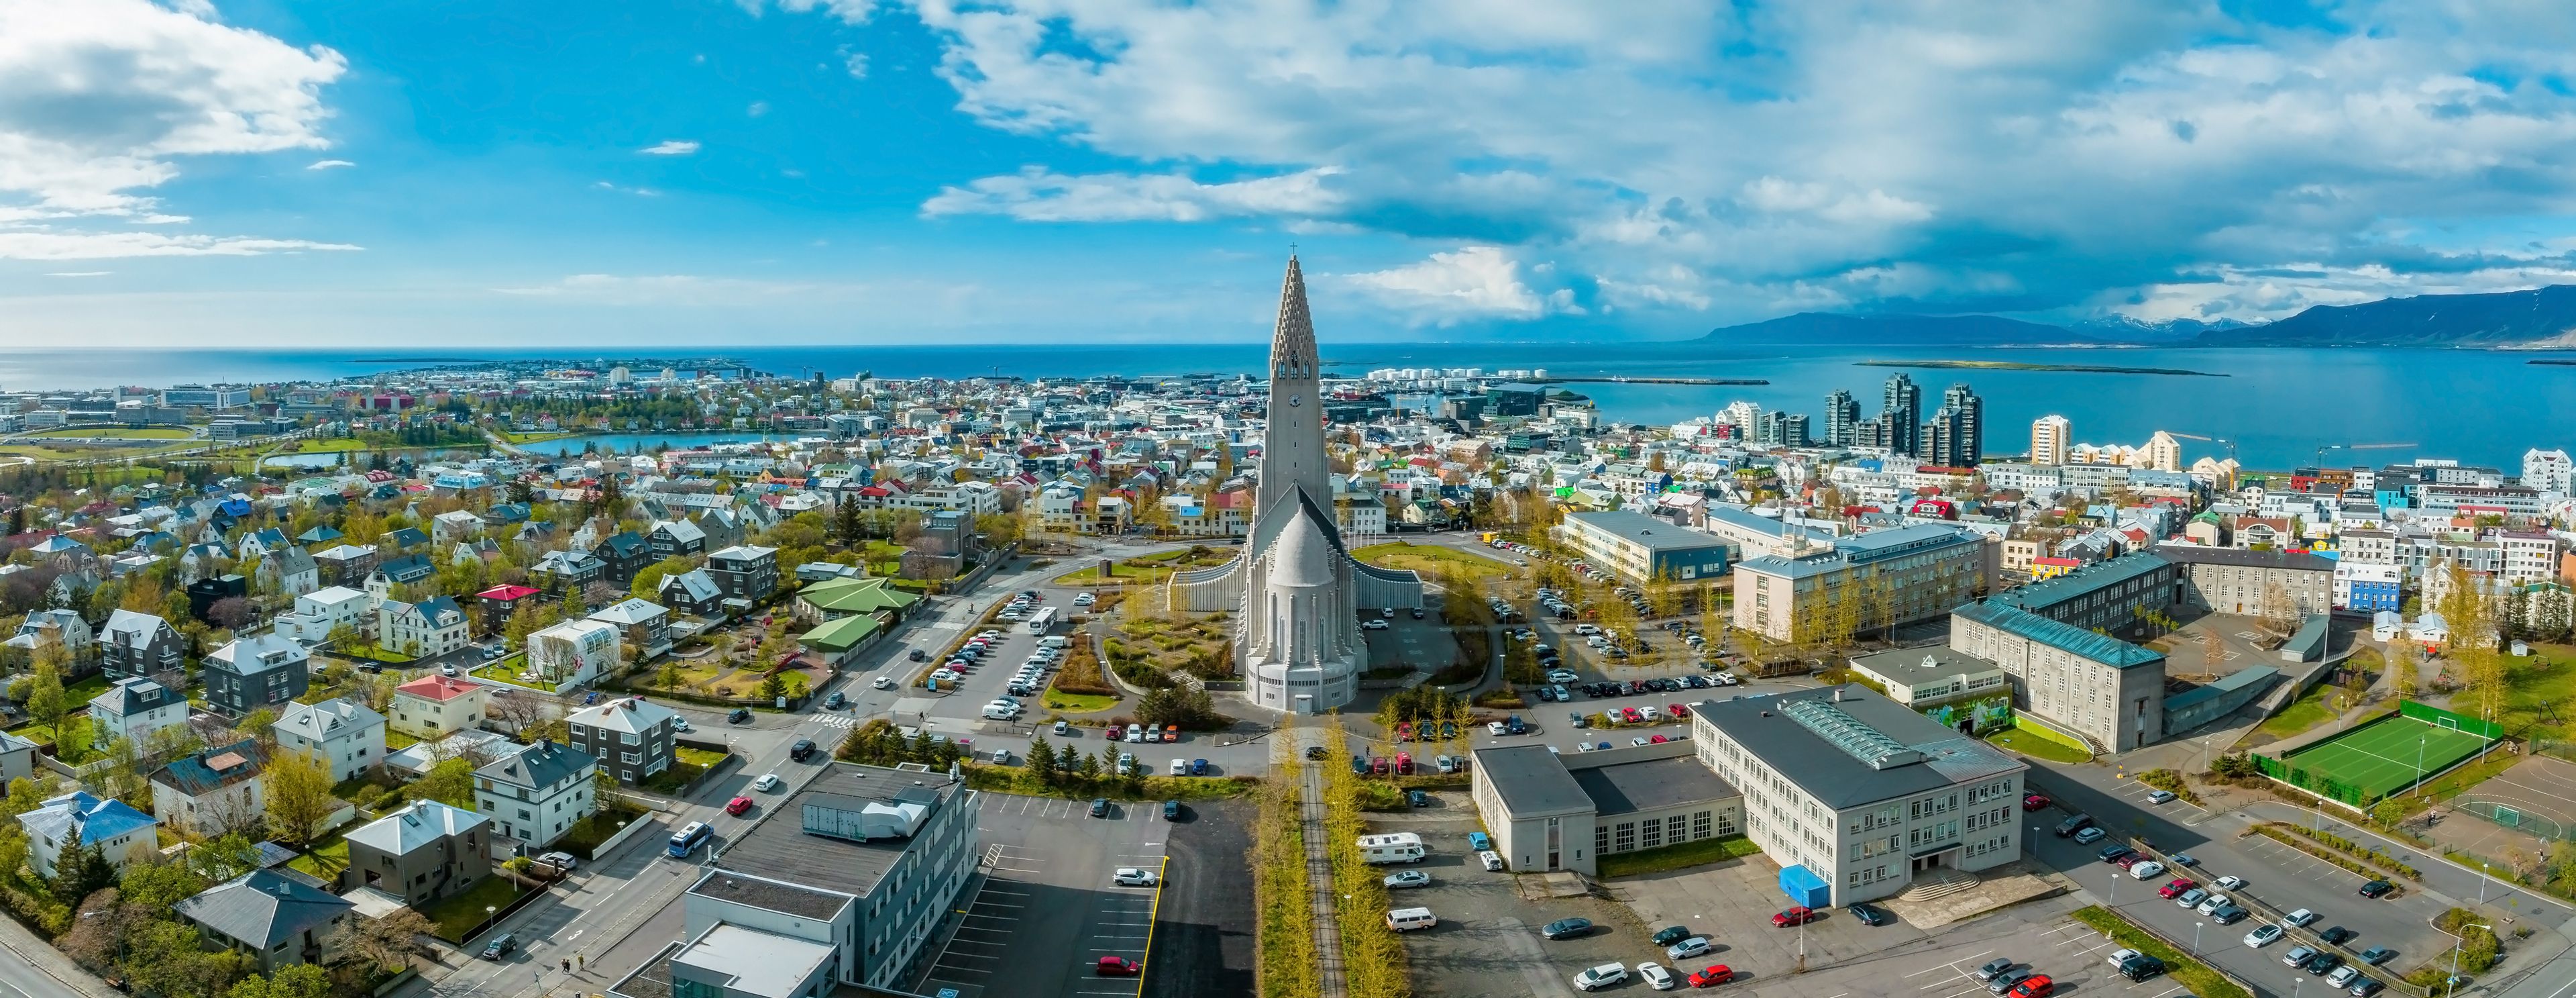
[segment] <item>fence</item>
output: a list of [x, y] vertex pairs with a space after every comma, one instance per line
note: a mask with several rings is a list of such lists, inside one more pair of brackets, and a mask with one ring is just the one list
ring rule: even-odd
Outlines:
[[2471, 799], [2454, 800], [2453, 809], [2499, 826], [2528, 834], [2547, 842], [2562, 840], [2570, 838], [2568, 825], [2545, 815], [2533, 813], [2503, 802]]
[[2502, 725], [2473, 718], [2410, 700], [2400, 700], [2399, 714], [2435, 726], [2477, 735], [2493, 740], [2503, 737]]

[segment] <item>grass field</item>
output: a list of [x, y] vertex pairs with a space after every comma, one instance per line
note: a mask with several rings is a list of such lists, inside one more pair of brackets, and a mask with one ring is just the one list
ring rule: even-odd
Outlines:
[[2478, 735], [2444, 728], [2401, 716], [2392, 716], [2294, 751], [2282, 758], [2285, 763], [2360, 789], [2364, 800], [2376, 798], [2412, 784], [2420, 773], [2435, 773], [2482, 750], [2489, 741]]
[[[1175, 571], [1220, 565], [1234, 556], [1233, 549], [1199, 547], [1161, 552], [1125, 559], [1112, 564], [1112, 578], [1131, 584], [1163, 582]], [[1054, 577], [1053, 582], [1060, 585], [1082, 586], [1101, 582], [1097, 560], [1087, 560], [1085, 567]]]
[[1746, 837], [1735, 836], [1700, 840], [1684, 844], [1598, 857], [1599, 876], [1604, 879], [1693, 867], [1757, 854], [1761, 850]]
[[360, 451], [368, 449], [369, 445], [365, 441], [354, 438], [342, 437], [338, 438], [305, 439], [298, 441], [294, 453], [326, 453]]
[[2081, 764], [2091, 760], [2090, 754], [2045, 737], [2037, 736], [2024, 729], [2005, 729], [1988, 737], [1988, 741], [2000, 747], [2039, 759], [2066, 764]]
[[2334, 719], [2351, 706], [2352, 694], [2330, 684], [2321, 683], [2260, 725], [2258, 730], [2275, 738], [2287, 738], [2307, 731], [2319, 724]]
[[1418, 545], [1399, 541], [1361, 547], [1350, 552], [1358, 560], [1376, 566], [1414, 571], [1424, 575], [1445, 574], [1465, 581], [1478, 582], [1510, 573], [1512, 567], [1498, 560], [1453, 548], [1433, 545]]
[[147, 428], [104, 427], [81, 427], [32, 431], [29, 436], [44, 437], [99, 438], [99, 437], [168, 440], [190, 439], [193, 435], [187, 430], [163, 427]]

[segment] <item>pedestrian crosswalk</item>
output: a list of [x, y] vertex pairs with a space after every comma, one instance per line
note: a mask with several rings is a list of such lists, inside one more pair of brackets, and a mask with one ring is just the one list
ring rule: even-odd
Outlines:
[[827, 726], [847, 729], [854, 728], [861, 723], [861, 719], [845, 714], [822, 714], [813, 718], [818, 722]]

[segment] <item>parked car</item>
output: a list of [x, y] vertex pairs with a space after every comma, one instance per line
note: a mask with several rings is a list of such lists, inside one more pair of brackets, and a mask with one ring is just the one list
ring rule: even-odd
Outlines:
[[2027, 969], [2010, 969], [1990, 980], [1987, 986], [1990, 993], [1997, 995], [2004, 995], [2010, 992], [2023, 981], [2038, 975], [2035, 971]]
[[2308, 909], [2302, 908], [2290, 912], [2283, 919], [2284, 924], [2293, 927], [2305, 927], [2318, 920], [2320, 916]]
[[2088, 845], [2101, 840], [2107, 836], [2107, 832], [2098, 827], [2086, 827], [2074, 834], [2073, 841], [2080, 845]]
[[2206, 890], [2195, 888], [2184, 892], [2175, 899], [2178, 906], [2189, 909], [2195, 909], [2210, 895]]
[[2279, 925], [2267, 923], [2259, 926], [2247, 934], [2243, 939], [2243, 944], [2249, 948], [2259, 949], [2278, 941], [2285, 935], [2285, 930]]
[[2247, 883], [2243, 878], [2232, 875], [2219, 877], [2212, 886], [2221, 890], [2235, 890], [2244, 887]]
[[1846, 906], [1846, 911], [1865, 925], [1874, 927], [1893, 923], [1893, 916], [1883, 909], [1865, 902], [1856, 902]]
[[1670, 946], [1692, 936], [1694, 932], [1686, 926], [1674, 925], [1658, 930], [1650, 936], [1650, 942], [1659, 947]]
[[1178, 821], [1182, 816], [1182, 805], [1176, 800], [1167, 800], [1162, 803], [1162, 816], [1166, 822]]
[[1794, 927], [1821, 919], [1822, 914], [1805, 906], [1794, 906], [1774, 914], [1772, 924], [1776, 927]]
[[2135, 879], [2141, 881], [2149, 880], [2165, 872], [2165, 868], [2162, 863], [2151, 860], [2137, 863], [2128, 868], [2129, 874]]
[[2359, 935], [2356, 931], [2336, 924], [2318, 933], [2320, 937], [2326, 944], [2339, 946]]
[[1488, 850], [1484, 850], [1477, 853], [1480, 862], [1488, 872], [1500, 872], [1504, 870], [1504, 863], [1498, 853]]
[[1629, 973], [1625, 964], [1609, 963], [1592, 967], [1578, 973], [1572, 981], [1577, 990], [1589, 992], [1627, 981]]
[[2372, 880], [2358, 889], [2357, 893], [2362, 897], [2376, 899], [2385, 897], [2394, 892], [2396, 885], [2384, 880]]
[[1991, 981], [2011, 971], [2015, 966], [2014, 961], [2009, 958], [1998, 958], [1980, 966], [1974, 974], [1979, 981]]
[[1677, 961], [1706, 954], [1712, 949], [1710, 940], [1701, 936], [1692, 936], [1666, 947], [1666, 956]]
[[2397, 955], [2396, 951], [2387, 947], [2374, 946], [2363, 951], [2359, 956], [2361, 962], [2368, 965], [2377, 966], [2385, 963]]
[[2188, 879], [2181, 879], [2177, 878], [2159, 889], [2159, 896], [2168, 899], [2172, 899], [2196, 887], [2196, 883]]
[[1123, 957], [1109, 956], [1101, 956], [1096, 963], [1095, 975], [1104, 977], [1115, 976], [1137, 976], [1141, 974], [1141, 964]]
[[1549, 923], [1543, 927], [1543, 936], [1550, 940], [1559, 940], [1579, 937], [1589, 934], [1594, 924], [1583, 918], [1568, 918]]
[[1131, 886], [1148, 887], [1157, 885], [1158, 877], [1156, 872], [1134, 867], [1120, 867], [1113, 872], [1113, 883], [1120, 886]]
[[2165, 790], [2159, 789], [2151, 792], [2147, 795], [2147, 801], [2152, 805], [2158, 805], [2174, 800], [2177, 796], [2172, 792]]
[[2008, 994], [2013, 998], [2047, 998], [2054, 994], [2053, 979], [2046, 974], [2034, 974], [2017, 984]]
[[1408, 870], [1396, 873], [1383, 878], [1383, 886], [1388, 889], [1409, 889], [1429, 886], [1433, 881], [1428, 873], [1416, 870]]
[[1088, 812], [1091, 817], [1106, 817], [1109, 809], [1108, 801], [1104, 798], [1095, 798], [1090, 804]]
[[1677, 986], [1678, 979], [1670, 970], [1652, 961], [1645, 961], [1637, 964], [1635, 968], [1638, 976], [1654, 990], [1671, 990]]
[[1707, 988], [1733, 980], [1731, 968], [1726, 965], [1711, 965], [1693, 973], [1685, 980], [1691, 988]]
[[752, 719], [752, 712], [747, 708], [736, 707], [728, 715], [727, 720], [728, 724], [749, 724]]

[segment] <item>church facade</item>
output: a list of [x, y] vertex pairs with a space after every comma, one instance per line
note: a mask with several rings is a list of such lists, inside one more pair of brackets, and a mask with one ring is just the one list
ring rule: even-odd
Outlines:
[[1241, 555], [1225, 565], [1175, 574], [1167, 585], [1168, 606], [1177, 610], [1231, 613], [1236, 624], [1236, 666], [1255, 705], [1284, 712], [1317, 713], [1350, 704], [1370, 658], [1358, 621], [1362, 607], [1410, 609], [1422, 605], [1423, 585], [1414, 572], [1379, 568], [1356, 562], [1345, 547], [1332, 509], [1321, 400], [1318, 352], [1300, 266], [1292, 255], [1285, 274], [1270, 361], [1269, 391], [1251, 527]]

